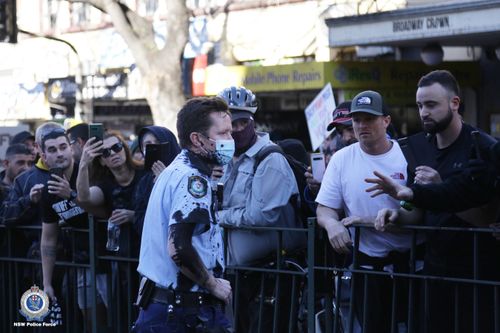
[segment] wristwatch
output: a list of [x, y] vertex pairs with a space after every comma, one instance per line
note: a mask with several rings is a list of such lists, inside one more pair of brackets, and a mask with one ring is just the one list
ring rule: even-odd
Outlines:
[[70, 193], [70, 195], [69, 200], [73, 201], [76, 200], [77, 196], [77, 192], [74, 190], [73, 189]]

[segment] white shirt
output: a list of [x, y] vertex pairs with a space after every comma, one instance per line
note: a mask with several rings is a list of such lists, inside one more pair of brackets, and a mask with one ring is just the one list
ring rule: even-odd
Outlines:
[[[170, 287], [176, 290], [180, 270], [171, 258], [168, 252], [168, 226], [178, 223], [197, 223], [192, 239], [192, 244], [208, 271], [212, 273], [215, 266], [224, 267], [223, 250], [223, 242], [220, 228], [213, 219], [212, 208], [212, 194], [209, 177], [201, 172], [192, 165], [187, 150], [183, 150], [176, 158], [157, 178], [149, 200], [145, 217], [141, 243], [138, 271], [141, 275], [145, 276], [160, 286], [166, 288]], [[208, 211], [209, 221], [193, 221], [183, 222], [200, 210]], [[194, 285], [191, 291], [200, 291], [200, 286]]]
[[[392, 208], [396, 209], [400, 207], [398, 201], [385, 194], [373, 198], [365, 191], [370, 185], [363, 180], [375, 177], [373, 172], [378, 171], [389, 176], [398, 183], [405, 185], [407, 180], [407, 163], [398, 143], [394, 140], [392, 147], [388, 152], [378, 155], [371, 155], [364, 152], [358, 143], [353, 144], [338, 151], [333, 155], [327, 167], [319, 193], [316, 200], [320, 204], [330, 208], [344, 211], [346, 216], [375, 217], [381, 208]], [[411, 247], [411, 233], [402, 233], [380, 232], [370, 228], [361, 228], [360, 243], [359, 250], [367, 255], [375, 257], [385, 257], [391, 250], [404, 251]], [[354, 242], [354, 233], [352, 237]]]

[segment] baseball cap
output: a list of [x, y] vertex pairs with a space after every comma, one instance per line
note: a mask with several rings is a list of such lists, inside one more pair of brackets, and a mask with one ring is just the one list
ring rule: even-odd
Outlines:
[[383, 116], [388, 115], [383, 111], [382, 99], [381, 95], [377, 92], [373, 91], [363, 91], [354, 97], [351, 105], [351, 109], [350, 114], [361, 112], [372, 114], [378, 116]]
[[230, 108], [231, 116], [231, 120], [234, 121], [240, 119], [253, 119], [253, 113], [247, 111], [239, 110], [235, 110]]
[[349, 115], [351, 107], [351, 101], [344, 101], [335, 108], [332, 115], [333, 115], [333, 119], [331, 123], [327, 126], [327, 131], [329, 131], [339, 125], [350, 126], [352, 126], [352, 120], [350, 115]]
[[24, 143], [27, 139], [35, 141], [35, 137], [31, 132], [27, 131], [23, 131], [18, 133], [12, 138], [10, 144]]

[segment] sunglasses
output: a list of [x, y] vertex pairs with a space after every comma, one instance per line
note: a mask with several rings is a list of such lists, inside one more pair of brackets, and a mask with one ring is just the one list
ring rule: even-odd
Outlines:
[[120, 142], [119, 142], [109, 147], [111, 148], [106, 148], [102, 149], [102, 156], [105, 158], [109, 157], [111, 155], [111, 151], [115, 152], [116, 153], [120, 152], [123, 148], [123, 144]]

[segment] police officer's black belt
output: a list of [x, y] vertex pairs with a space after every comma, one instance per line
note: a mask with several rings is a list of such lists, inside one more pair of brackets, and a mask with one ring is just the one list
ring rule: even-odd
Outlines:
[[222, 306], [223, 302], [211, 295], [206, 293], [196, 292], [188, 292], [176, 291], [171, 289], [167, 289], [155, 287], [153, 294], [151, 298], [152, 302], [160, 303], [182, 307], [197, 307], [205, 305], [209, 305], [216, 306], [218, 305]]

